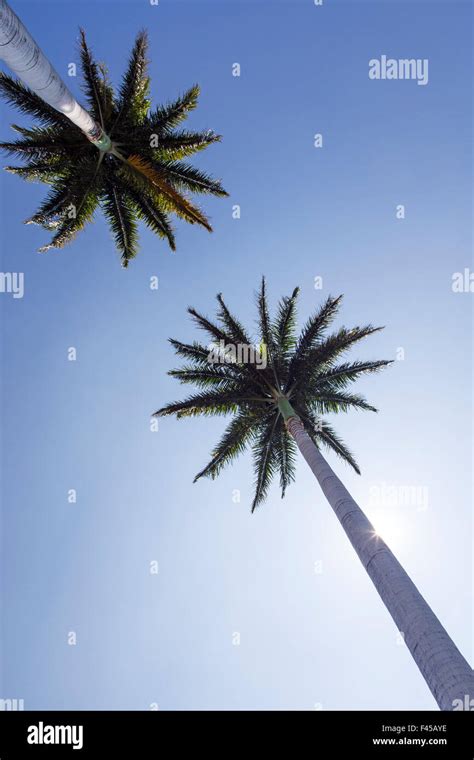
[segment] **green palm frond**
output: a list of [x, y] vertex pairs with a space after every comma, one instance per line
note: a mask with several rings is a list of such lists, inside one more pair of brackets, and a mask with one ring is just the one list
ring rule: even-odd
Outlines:
[[41, 124], [70, 128], [72, 123], [61, 113], [45, 102], [28, 88], [19, 81], [0, 71], [0, 94], [8, 103], [27, 116], [36, 118]]
[[[171, 345], [186, 364], [168, 373], [183, 383], [194, 385], [200, 392], [185, 399], [165, 406], [154, 413], [159, 416], [177, 416], [218, 415], [232, 416], [223, 437], [212, 453], [212, 459], [195, 479], [205, 476], [216, 477], [224, 465], [231, 462], [248, 447], [252, 450], [255, 476], [255, 490], [252, 506], [252, 512], [265, 500], [274, 475], [279, 475], [282, 497], [295, 477], [296, 442], [288, 431], [279, 403], [283, 397], [301, 420], [308, 434], [317, 447], [326, 447], [359, 473], [359, 468], [352, 453], [324, 418], [325, 414], [345, 412], [354, 409], [376, 411], [361, 395], [347, 390], [358, 377], [379, 371], [392, 362], [385, 360], [336, 363], [336, 359], [361, 339], [379, 330], [371, 325], [349, 329], [343, 327], [328, 335], [327, 330], [339, 307], [340, 299], [329, 298], [305, 325], [299, 337], [295, 333], [298, 288], [289, 297], [281, 299], [275, 317], [271, 319], [267, 301], [266, 284], [263, 278], [257, 297], [258, 322], [260, 337], [271, 346], [267, 368], [258, 368], [250, 362], [215, 364], [209, 347], [198, 342], [186, 343], [171, 339]], [[210, 319], [191, 307], [188, 311], [196, 325], [214, 341], [225, 346], [248, 343], [251, 335], [218, 294], [217, 320]]]
[[[219, 197], [225, 197], [229, 195], [224, 189], [220, 181], [214, 179], [208, 174], [188, 164], [176, 161], [162, 161], [157, 164], [165, 173], [170, 183], [174, 188], [195, 193], [215, 195]], [[207, 147], [203, 144], [202, 148]]]
[[304, 364], [309, 352], [321, 338], [325, 330], [335, 317], [338, 310], [342, 296], [336, 298], [328, 297], [326, 301], [307, 322], [304, 327], [299, 338], [289, 366], [288, 375], [288, 384], [292, 384], [301, 373]]
[[49, 244], [39, 249], [40, 252], [45, 252], [53, 248], [62, 248], [67, 244], [91, 221], [99, 201], [98, 194], [91, 189], [79, 202], [79, 205], [73, 208], [65, 210], [63, 218], [58, 227], [56, 233]]
[[67, 177], [61, 183], [56, 182], [49, 194], [32, 217], [26, 220], [25, 224], [36, 224], [47, 227], [56, 220], [63, 214], [73, 197], [68, 184]]
[[323, 421], [317, 437], [326, 447], [336, 453], [340, 458], [354, 469], [356, 473], [360, 475], [360, 469], [352, 453], [343, 441], [339, 438], [330, 425]]
[[[158, 143], [154, 150], [156, 151], [158, 160], [167, 159], [176, 161], [192, 155], [204, 149], [214, 143], [221, 141], [222, 138], [211, 130], [205, 132], [177, 131], [177, 130], [172, 133], [163, 135], [158, 139]], [[225, 191], [221, 191], [225, 195]], [[149, 134], [153, 131], [151, 129]]]
[[34, 216], [26, 220], [27, 224], [35, 223], [47, 228], [57, 228], [61, 235], [56, 235], [48, 247], [61, 247], [66, 243], [69, 236], [65, 233], [69, 230], [71, 238], [83, 227], [92, 216], [98, 202], [98, 188], [97, 177], [99, 165], [97, 159], [84, 158], [80, 160], [77, 167], [70, 169], [61, 179], [54, 183], [48, 196], [40, 206]]
[[[129, 63], [118, 92], [118, 109], [119, 113], [116, 124], [120, 121], [140, 124], [147, 116], [150, 108], [149, 93], [149, 78], [147, 74], [148, 61], [146, 57], [148, 46], [148, 37], [146, 31], [142, 30], [137, 36], [130, 58]], [[115, 131], [112, 127], [111, 134]]]
[[223, 468], [237, 458], [245, 449], [255, 430], [256, 418], [255, 414], [248, 412], [239, 412], [228, 425], [222, 438], [212, 453], [212, 460], [194, 477], [194, 482], [203, 477], [208, 477], [215, 479], [220, 473]]
[[200, 90], [199, 85], [194, 85], [181, 96], [167, 105], [159, 107], [149, 114], [149, 122], [154, 132], [158, 135], [168, 134], [186, 119], [191, 111], [197, 107]]
[[191, 344], [185, 344], [174, 339], [169, 339], [169, 341], [175, 350], [176, 354], [186, 359], [189, 359], [195, 362], [198, 368], [203, 367], [208, 367], [210, 363], [209, 357], [210, 353], [210, 348], [203, 345], [195, 341]]
[[172, 177], [168, 176], [165, 166], [153, 163], [137, 155], [133, 155], [124, 160], [121, 172], [128, 172], [128, 177], [131, 181], [135, 180], [136, 187], [146, 192], [152, 190], [161, 196], [168, 207], [179, 216], [191, 224], [197, 223], [204, 227], [211, 233], [212, 229], [205, 215], [173, 186]]
[[[222, 294], [218, 294], [217, 299], [219, 306], [217, 314], [219, 320], [226, 332], [219, 331], [215, 332], [214, 337], [225, 342], [236, 346], [240, 345], [251, 346], [253, 345], [251, 338], [237, 318], [230, 312], [223, 299]], [[263, 362], [258, 369], [255, 363], [250, 362], [242, 365], [241, 373], [247, 377], [256, 386], [264, 389], [269, 387], [272, 375], [271, 368], [271, 357], [270, 352], [266, 344], [258, 346], [253, 346], [255, 351], [259, 353], [261, 358], [265, 354], [267, 358], [267, 362], [270, 366], [262, 368]], [[207, 322], [208, 330], [212, 323]]]
[[293, 350], [296, 344], [295, 328], [296, 326], [296, 305], [299, 292], [299, 288], [295, 288], [291, 296], [282, 298], [279, 304], [276, 318], [274, 322], [273, 329], [277, 343], [283, 355], [286, 355]]
[[127, 194], [122, 191], [112, 180], [106, 186], [101, 201], [104, 212], [114, 236], [117, 249], [121, 254], [123, 267], [127, 267], [131, 259], [134, 258], [137, 252], [137, 226], [133, 206]]
[[317, 387], [326, 384], [330, 384], [334, 388], [344, 388], [349, 384], [356, 381], [361, 375], [377, 372], [394, 360], [381, 360], [382, 361], [346, 362], [322, 371], [321, 374], [316, 375], [312, 387]]
[[35, 127], [21, 130], [25, 138], [10, 142], [0, 143], [0, 148], [11, 155], [15, 155], [29, 161], [39, 159], [55, 161], [59, 157], [64, 163], [71, 164], [70, 156], [72, 152], [76, 152], [76, 158], [82, 157], [86, 153], [91, 153], [91, 146], [80, 140], [77, 134], [69, 130], [60, 131], [55, 127], [48, 127], [44, 128]]
[[262, 279], [260, 289], [257, 297], [257, 301], [259, 324], [259, 329], [262, 342], [266, 347], [271, 361], [276, 350], [276, 348], [273, 337], [266, 293], [266, 284], [265, 279], [263, 276]]
[[221, 415], [236, 411], [240, 405], [245, 408], [253, 408], [257, 405], [263, 403], [263, 400], [252, 394], [250, 390], [242, 389], [227, 390], [225, 387], [223, 390], [218, 390], [212, 393], [205, 392], [191, 396], [181, 402], [175, 402], [164, 407], [156, 412], [153, 416], [168, 416], [175, 413], [178, 418], [189, 416], [212, 415]]
[[231, 314], [223, 299], [222, 294], [218, 293], [217, 298], [219, 308], [217, 314], [218, 318], [225, 328], [231, 342], [250, 345], [251, 341], [244, 328], [237, 318]]
[[[106, 153], [101, 153], [68, 118], [51, 107], [18, 81], [0, 73], [0, 94], [12, 105], [36, 121], [30, 127], [13, 125], [19, 139], [1, 143], [0, 150], [21, 160], [24, 165], [8, 167], [8, 171], [26, 180], [36, 180], [52, 186], [47, 198], [30, 220], [56, 232], [50, 244], [42, 247], [42, 251], [65, 245], [91, 220], [98, 203], [110, 227], [123, 266], [127, 266], [138, 251], [138, 222], [142, 222], [157, 236], [166, 241], [173, 252], [177, 248], [172, 221], [175, 217], [213, 231], [206, 214], [192, 201], [192, 196], [205, 194], [220, 197], [227, 195], [220, 181], [183, 160], [219, 141], [221, 137], [211, 130], [196, 131], [176, 128], [198, 104], [199, 87], [194, 86], [173, 102], [152, 110], [149, 95], [150, 83], [147, 71], [147, 34], [143, 31], [137, 36], [125, 74], [116, 94], [109, 80], [106, 67], [96, 61], [81, 29], [80, 36], [80, 58], [83, 77], [82, 90], [91, 114], [113, 143]], [[55, 202], [80, 204], [78, 218], [67, 220], [56, 212]], [[83, 175], [83, 162], [92, 161], [95, 165], [100, 155], [101, 160], [89, 190]], [[70, 188], [82, 188], [79, 194]]]
[[159, 208], [159, 198], [151, 193], [148, 194], [142, 191], [138, 191], [133, 187], [129, 186], [127, 190], [128, 196], [134, 207], [137, 218], [143, 221], [154, 233], [168, 241], [169, 246], [172, 251], [176, 251], [176, 245], [174, 231], [169, 216], [166, 212]]
[[354, 469], [357, 474], [360, 474], [360, 470], [356, 461], [352, 453], [347, 446], [327, 422], [310, 411], [306, 409], [300, 416], [305, 425], [306, 430], [316, 446], [324, 445], [329, 450], [333, 451], [340, 458]]
[[227, 332], [200, 313], [193, 307], [189, 307], [187, 311], [191, 316], [198, 327], [206, 332], [212, 340], [222, 341], [226, 344], [232, 344], [232, 336]]
[[367, 403], [363, 396], [330, 389], [326, 389], [322, 387], [316, 396], [310, 396], [306, 401], [307, 405], [321, 413], [331, 413], [346, 412], [353, 408], [377, 412], [376, 408]]
[[291, 296], [282, 298], [279, 303], [276, 317], [272, 326], [272, 332], [274, 336], [274, 340], [273, 365], [283, 387], [287, 385], [290, 360], [296, 344], [296, 305], [299, 292], [299, 288], [295, 288]]
[[287, 487], [295, 480], [295, 464], [297, 447], [293, 439], [287, 431], [282, 417], [280, 415], [275, 432], [275, 447], [280, 477], [281, 496], [284, 498]]
[[324, 337], [295, 360], [290, 361], [289, 378], [287, 382], [287, 390], [292, 395], [299, 392], [313, 388], [313, 384], [326, 372], [334, 368], [337, 360], [358, 342], [383, 328], [367, 325], [363, 327], [356, 327], [349, 330], [342, 326], [336, 333]]
[[83, 89], [91, 112], [102, 126], [104, 123], [104, 112], [105, 103], [103, 97], [103, 84], [98, 64], [94, 60], [91, 52], [87, 44], [84, 30], [80, 29], [80, 50], [82, 69], [84, 78]]
[[265, 500], [271, 482], [278, 465], [278, 457], [277, 453], [275, 432], [278, 424], [279, 418], [277, 413], [273, 413], [261, 427], [252, 446], [253, 457], [254, 461], [255, 485], [255, 493], [251, 508], [252, 512]]
[[58, 177], [58, 172], [62, 171], [60, 162], [55, 164], [51, 160], [47, 161], [41, 160], [33, 160], [26, 166], [6, 166], [5, 170], [10, 173], [15, 174], [26, 180], [33, 181], [40, 181], [49, 184], [54, 183], [55, 178]]
[[235, 385], [236, 380], [236, 376], [226, 365], [210, 364], [203, 368], [197, 368], [194, 366], [185, 366], [176, 370], [171, 370], [167, 373], [173, 377], [177, 378], [181, 383], [190, 383], [203, 388], [211, 386], [229, 387]]

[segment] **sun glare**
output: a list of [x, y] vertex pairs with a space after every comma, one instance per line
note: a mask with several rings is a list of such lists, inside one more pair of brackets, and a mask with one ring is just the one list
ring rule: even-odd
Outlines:
[[380, 537], [389, 544], [401, 543], [405, 536], [403, 521], [399, 515], [392, 511], [385, 509], [376, 512], [372, 517], [371, 521], [374, 527], [376, 535]]

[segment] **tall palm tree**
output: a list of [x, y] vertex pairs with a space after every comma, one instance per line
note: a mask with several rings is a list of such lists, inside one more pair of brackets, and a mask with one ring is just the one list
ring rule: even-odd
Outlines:
[[322, 415], [357, 409], [376, 411], [362, 396], [352, 392], [350, 386], [360, 376], [382, 370], [390, 361], [341, 361], [342, 356], [359, 341], [381, 329], [370, 325], [328, 333], [327, 329], [339, 309], [341, 298], [328, 298], [308, 321], [297, 338], [295, 328], [298, 288], [280, 301], [276, 317], [270, 318], [263, 279], [258, 299], [260, 350], [252, 356], [256, 361], [244, 363], [236, 347], [251, 345], [251, 337], [218, 294], [217, 321], [211, 321], [193, 308], [187, 309], [196, 324], [221, 347], [217, 351], [197, 342], [189, 344], [170, 340], [177, 354], [188, 362], [182, 368], [168, 372], [183, 383], [193, 383], [200, 391], [184, 400], [166, 405], [154, 414], [160, 416], [233, 415], [209, 462], [196, 476], [195, 481], [204, 476], [214, 478], [249, 445], [253, 453], [255, 474], [255, 493], [251, 511], [265, 500], [272, 477], [278, 473], [283, 496], [289, 483], [294, 479], [296, 449], [300, 451], [314, 474], [363, 565], [404, 638], [406, 644], [441, 709], [452, 710], [468, 695], [474, 698], [474, 676], [472, 670], [403, 568], [333, 471], [320, 451], [322, 446], [334, 452], [359, 473], [355, 458]]
[[6, 62], [12, 71], [23, 80], [24, 84], [37, 94], [44, 101], [58, 111], [62, 113], [73, 123], [101, 150], [107, 150], [110, 146], [110, 139], [104, 132], [101, 126], [81, 107], [21, 21], [5, 0], [0, 0], [0, 58]]
[[[96, 63], [81, 29], [81, 64], [89, 113], [79, 106], [22, 25], [4, 1], [0, 1], [0, 54], [29, 86], [0, 72], [0, 93], [21, 111], [37, 120], [38, 124], [28, 128], [13, 126], [21, 137], [17, 141], [0, 143], [0, 148], [24, 160], [23, 166], [10, 166], [6, 169], [25, 179], [41, 181], [51, 186], [50, 192], [35, 214], [28, 220], [54, 232], [53, 239], [39, 251], [64, 247], [92, 219], [97, 207], [101, 208], [110, 226], [124, 267], [138, 252], [138, 221], [143, 220], [153, 232], [167, 241], [171, 249], [175, 251], [175, 238], [170, 216], [174, 214], [188, 222], [212, 230], [208, 218], [188, 197], [189, 193], [204, 193], [220, 196], [227, 195], [220, 182], [183, 160], [220, 139], [213, 131], [189, 131], [177, 128], [197, 105], [199, 88], [195, 85], [173, 102], [152, 110], [149, 96], [150, 82], [147, 72], [147, 36], [144, 31], [138, 35], [120, 88], [115, 94], [104, 66]], [[34, 67], [24, 70], [28, 56], [33, 57]]]

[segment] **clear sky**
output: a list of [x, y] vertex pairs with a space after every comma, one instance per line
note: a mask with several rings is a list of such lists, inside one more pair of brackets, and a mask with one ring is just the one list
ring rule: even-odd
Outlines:
[[[26, 709], [208, 709], [435, 709], [436, 705], [389, 616], [304, 461], [298, 464], [297, 479], [282, 502], [276, 483], [265, 505], [251, 516], [252, 475], [247, 455], [215, 481], [191, 482], [222, 430], [223, 420], [161, 420], [158, 432], [150, 431], [150, 413], [187, 391], [165, 373], [177, 364], [167, 336], [189, 341], [197, 335], [185, 312], [188, 304], [212, 315], [219, 290], [249, 326], [255, 324], [254, 293], [265, 272], [272, 301], [301, 285], [300, 316], [302, 322], [328, 294], [345, 293], [339, 324], [384, 324], [387, 329], [362, 343], [353, 358], [402, 358], [381, 374], [358, 384], [380, 414], [353, 413], [330, 420], [359, 458], [361, 478], [330, 455], [330, 463], [381, 532], [472, 665], [472, 294], [452, 292], [452, 274], [471, 267], [470, 207], [472, 202], [470, 3], [448, 2], [290, 2], [211, 2], [70, 0], [35, 2], [12, 0], [12, 4], [62, 75], [77, 58], [78, 27], [83, 26], [98, 58], [108, 63], [113, 80], [119, 80], [138, 29], [149, 29], [153, 99], [164, 102], [198, 81], [202, 100], [188, 123], [222, 133], [224, 141], [199, 156], [198, 164], [222, 178], [231, 198], [203, 200], [215, 226], [214, 234], [178, 223], [176, 255], [144, 229], [140, 256], [123, 271], [101, 215], [68, 249], [43, 255], [34, 252], [49, 239], [42, 229], [22, 225], [46, 191], [3, 172], [1, 179], [1, 269], [25, 274], [24, 299], [0, 293], [2, 328], [2, 698], [24, 698]], [[368, 61], [382, 56], [429, 59], [429, 82], [369, 80]], [[2, 103], [2, 140], [22, 117]], [[80, 80], [68, 77], [70, 88], [80, 96]], [[241, 205], [241, 219], [232, 219], [232, 205]], [[77, 489], [77, 503], [68, 503], [68, 489]], [[323, 148], [314, 147], [314, 134], [323, 134]], [[158, 292], [148, 287], [152, 276], [159, 276]], [[405, 219], [395, 218], [398, 204], [405, 205]], [[232, 64], [240, 63], [241, 77], [232, 77]], [[77, 361], [68, 361], [68, 348], [77, 350]]]

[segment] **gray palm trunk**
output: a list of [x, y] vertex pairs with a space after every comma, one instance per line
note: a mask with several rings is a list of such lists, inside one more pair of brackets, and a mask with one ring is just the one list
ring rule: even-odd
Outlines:
[[385, 542], [376, 533], [373, 526], [328, 464], [306, 431], [301, 421], [286, 399], [280, 399], [279, 406], [288, 430], [293, 437], [301, 453], [319, 482], [321, 488], [396, 625], [441, 710], [453, 710], [468, 709], [474, 696], [474, 673], [438, 619]]
[[23, 82], [28, 87], [48, 104], [66, 116], [73, 123], [80, 128], [90, 141], [96, 145], [100, 150], [107, 151], [111, 146], [110, 140], [101, 127], [79, 104], [18, 17], [13, 11], [5, 0], [0, 0], [0, 57]]

